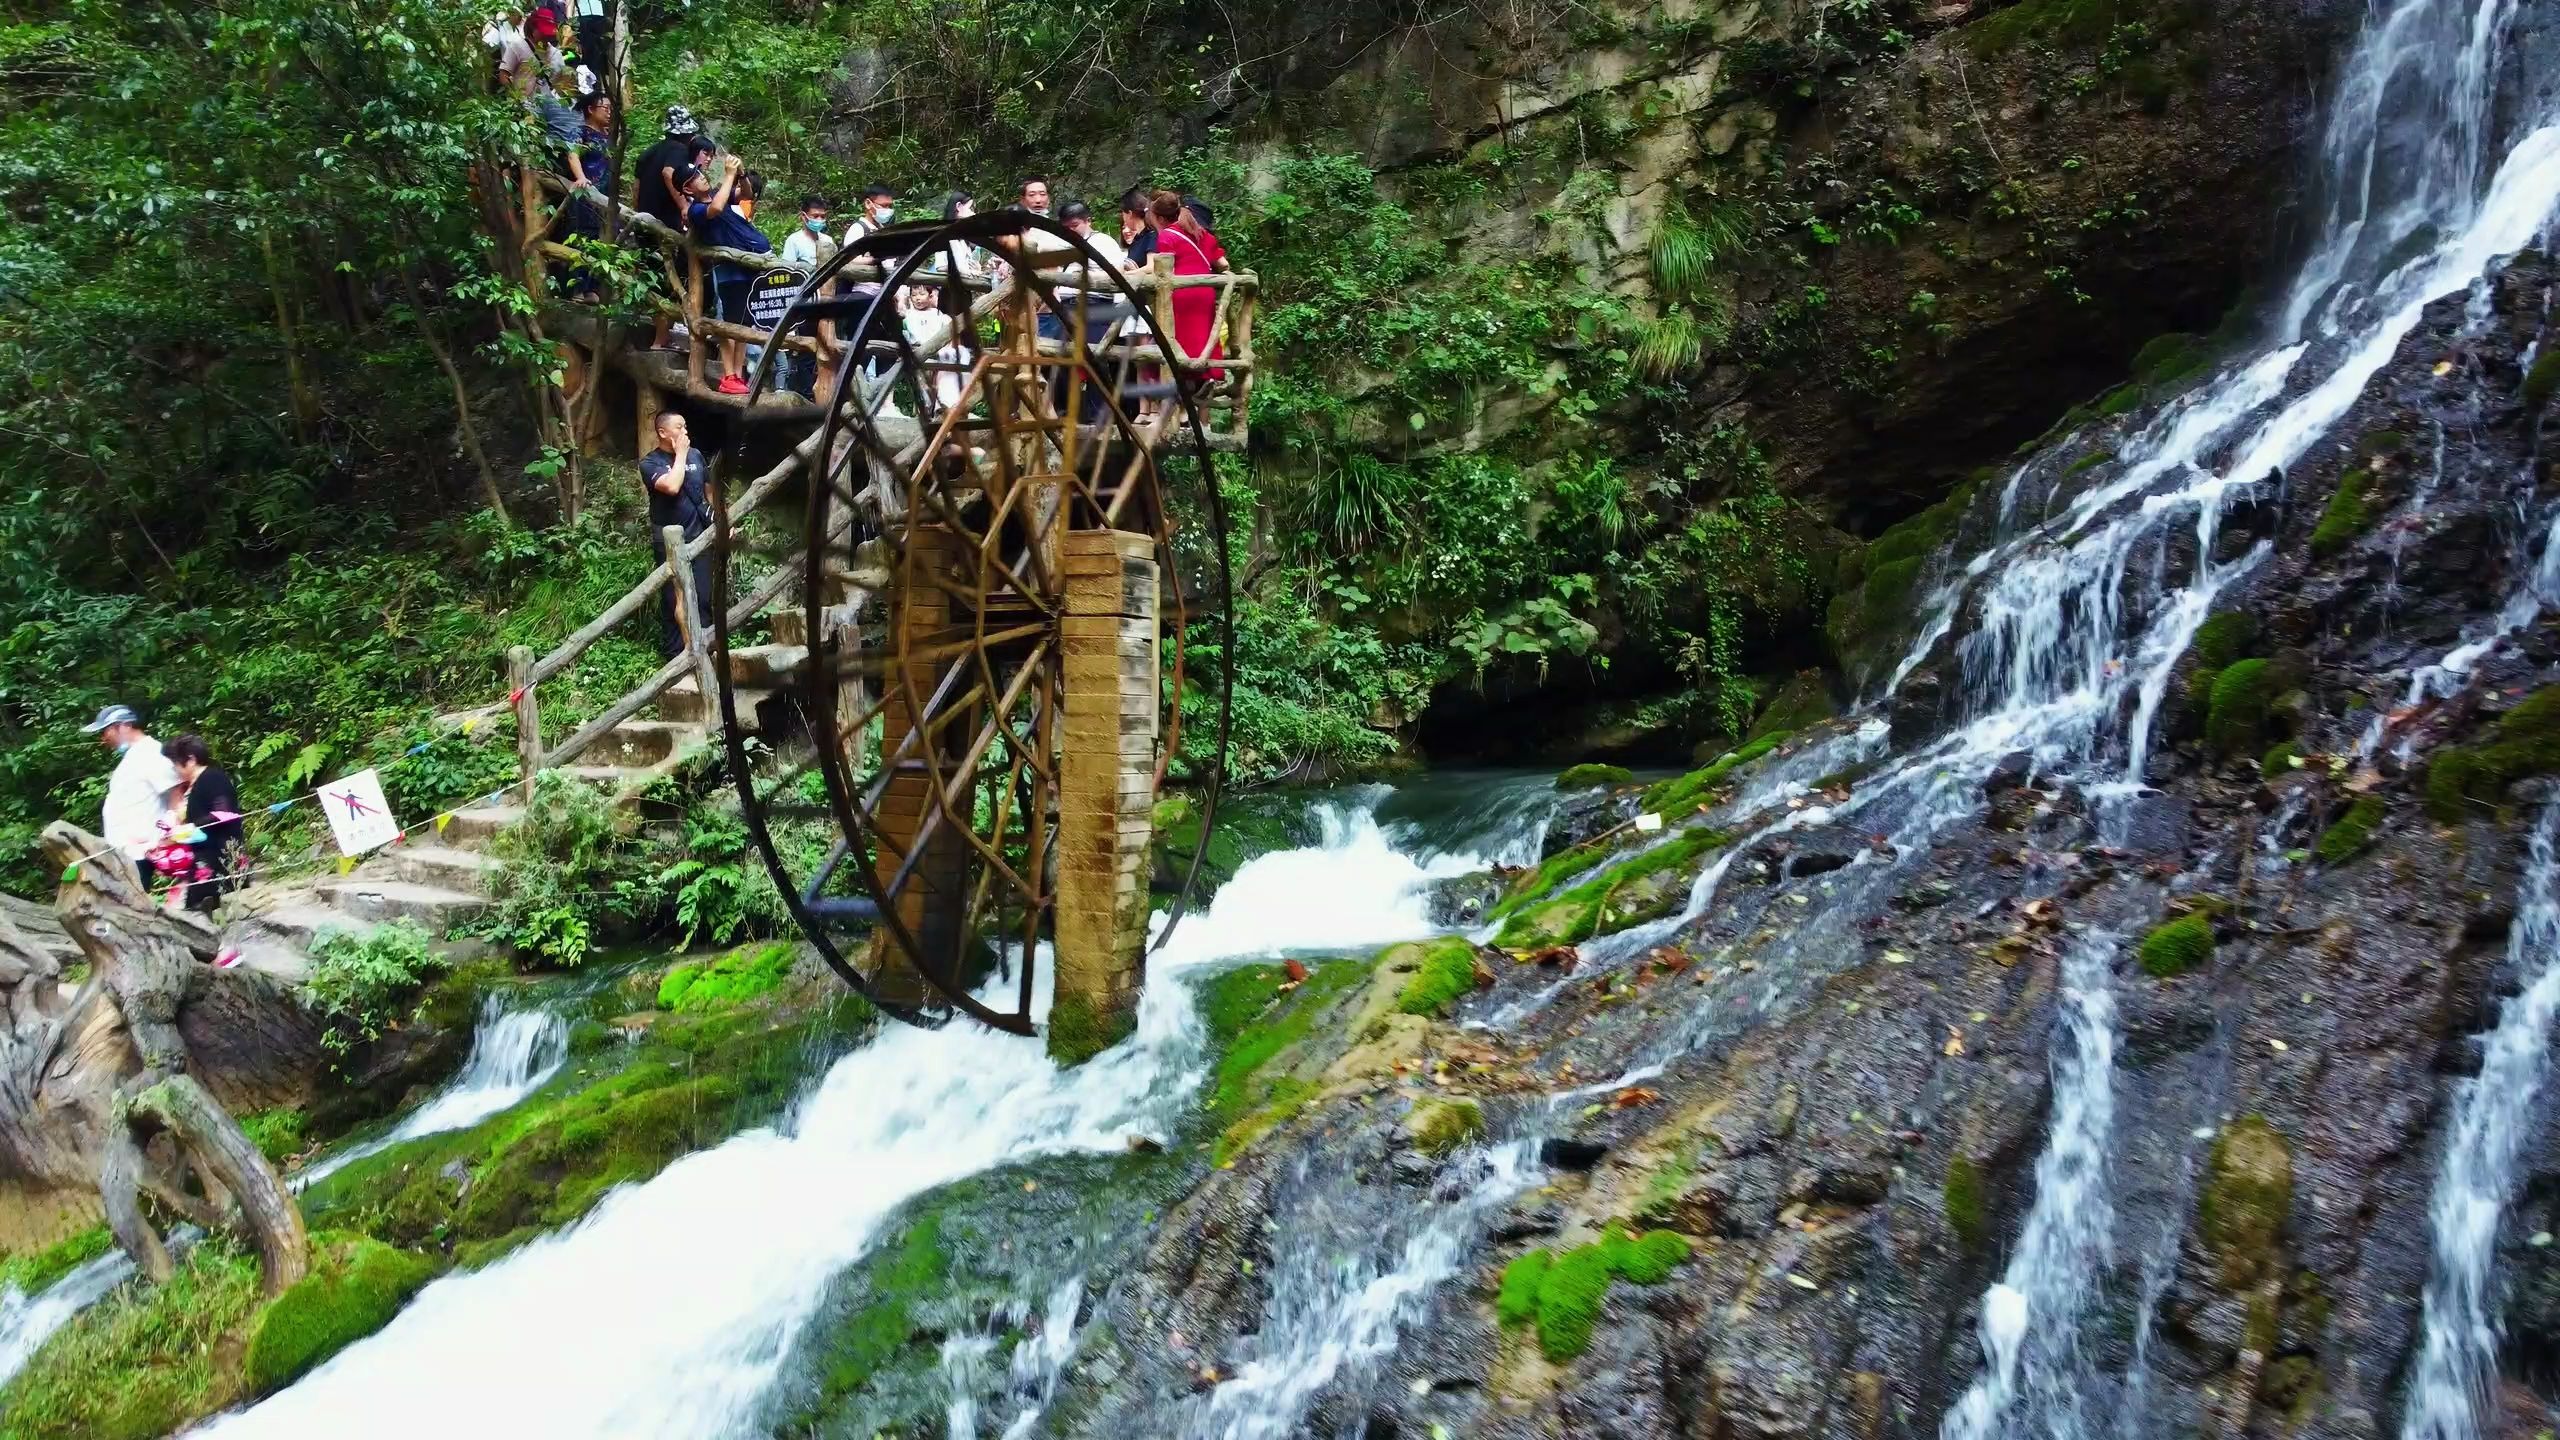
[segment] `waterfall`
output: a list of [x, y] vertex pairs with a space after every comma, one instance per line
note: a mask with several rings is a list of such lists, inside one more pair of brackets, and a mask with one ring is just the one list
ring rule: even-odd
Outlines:
[[1205, 1073], [1205, 1039], [1181, 973], [1232, 957], [1357, 948], [1432, 933], [1417, 881], [1478, 867], [1472, 856], [1416, 862], [1390, 844], [1367, 797], [1326, 811], [1322, 844], [1255, 858], [1156, 954], [1133, 1038], [1076, 1069], [1060, 1071], [1039, 1041], [960, 1023], [933, 1032], [893, 1025], [837, 1062], [806, 1092], [784, 1128], [753, 1131], [677, 1161], [650, 1181], [615, 1190], [580, 1224], [532, 1242], [497, 1263], [431, 1284], [385, 1330], [339, 1355], [297, 1385], [205, 1432], [229, 1440], [351, 1431], [442, 1439], [458, 1432], [587, 1436], [738, 1434], [754, 1429], [773, 1384], [833, 1275], [871, 1249], [898, 1207], [924, 1191], [1008, 1163], [1064, 1151], [1120, 1152], [1134, 1134], [1165, 1139]]
[[13, 1285], [0, 1292], [0, 1385], [5, 1385], [56, 1331], [87, 1307], [103, 1297], [135, 1272], [133, 1262], [120, 1251], [110, 1250], [70, 1270], [46, 1288], [30, 1296]]
[[494, 993], [484, 999], [469, 1055], [454, 1080], [387, 1132], [336, 1154], [293, 1177], [293, 1189], [306, 1189], [347, 1166], [409, 1140], [472, 1126], [519, 1103], [557, 1072], [567, 1059], [567, 1024], [560, 1015], [544, 1007], [510, 1011]]
[[1998, 1435], [2080, 1440], [2094, 1433], [2080, 1407], [2085, 1366], [2079, 1332], [2110, 1256], [2113, 1213], [2107, 1186], [2106, 1159], [2115, 1119], [2112, 1087], [2118, 1024], [2110, 972], [2117, 949], [2116, 937], [2094, 933], [2074, 941], [2062, 962], [2062, 1015], [2052, 1055], [2052, 1115], [2045, 1149], [2035, 1168], [2036, 1196], [2003, 1277], [1983, 1297], [1979, 1327], [1984, 1368], [1943, 1419], [1941, 1440], [1987, 1440]]
[[2430, 1207], [2433, 1259], [2425, 1294], [2420, 1354], [2407, 1396], [2403, 1440], [2476, 1440], [2487, 1432], [2501, 1323], [2493, 1267], [2501, 1218], [2517, 1184], [2519, 1155], [2538, 1118], [2534, 1107], [2548, 1074], [2547, 1055], [2555, 1014], [2560, 1014], [2560, 856], [2555, 856], [2555, 835], [2560, 833], [2560, 801], [2546, 805], [2531, 837], [2527, 871], [2506, 954], [2526, 986], [2502, 1004], [2498, 1021], [2482, 1045], [2482, 1069], [2455, 1087], [2453, 1123]]

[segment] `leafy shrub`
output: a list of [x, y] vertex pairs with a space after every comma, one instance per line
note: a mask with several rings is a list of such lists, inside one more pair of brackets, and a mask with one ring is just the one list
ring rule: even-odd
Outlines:
[[240, 1118], [238, 1123], [247, 1137], [271, 1163], [280, 1165], [302, 1149], [305, 1135], [305, 1116], [298, 1109], [276, 1108], [257, 1112]]
[[723, 946], [744, 935], [768, 936], [782, 933], [793, 921], [763, 859], [751, 849], [751, 838], [742, 818], [723, 809], [701, 805], [688, 814], [685, 825], [685, 855], [656, 873], [655, 887], [674, 896], [676, 922], [684, 944], [691, 945], [704, 934]]
[[447, 962], [433, 952], [427, 931], [415, 921], [402, 919], [362, 932], [329, 931], [317, 937], [312, 947], [312, 970], [301, 989], [308, 1004], [332, 1022], [322, 1040], [340, 1054], [380, 1036], [398, 1017], [399, 1009], [424, 983], [446, 968]]
[[519, 956], [565, 969], [583, 964], [598, 941], [598, 921], [610, 923], [652, 913], [656, 907], [655, 891], [638, 850], [622, 833], [607, 797], [593, 786], [554, 770], [541, 774], [523, 820], [500, 834], [490, 849], [501, 862], [489, 881], [493, 906], [469, 924], [473, 932], [507, 947]]

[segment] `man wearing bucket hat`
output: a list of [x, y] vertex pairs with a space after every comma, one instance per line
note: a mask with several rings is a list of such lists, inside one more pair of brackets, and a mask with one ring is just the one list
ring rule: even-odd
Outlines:
[[[165, 841], [173, 797], [179, 792], [180, 778], [175, 767], [163, 754], [160, 744], [145, 732], [134, 709], [116, 703], [102, 708], [82, 733], [92, 734], [121, 757], [111, 775], [102, 810], [102, 836], [142, 868], [150, 850]], [[150, 872], [143, 870], [146, 885]]]

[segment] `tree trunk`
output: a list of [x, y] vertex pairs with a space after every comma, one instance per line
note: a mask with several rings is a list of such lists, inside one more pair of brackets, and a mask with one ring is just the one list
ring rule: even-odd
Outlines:
[[64, 996], [61, 961], [0, 914], [0, 1248], [36, 1247], [100, 1216], [146, 1274], [166, 1276], [170, 1259], [144, 1200], [182, 1218], [235, 1226], [259, 1252], [269, 1294], [292, 1284], [307, 1266], [307, 1239], [290, 1191], [232, 1116], [232, 1110], [307, 1100], [325, 1065], [319, 1029], [290, 987], [258, 971], [210, 966], [217, 938], [203, 919], [150, 906], [131, 861], [82, 829], [58, 822], [42, 836], [48, 861], [65, 869], [55, 908], [91, 971], [74, 995]]

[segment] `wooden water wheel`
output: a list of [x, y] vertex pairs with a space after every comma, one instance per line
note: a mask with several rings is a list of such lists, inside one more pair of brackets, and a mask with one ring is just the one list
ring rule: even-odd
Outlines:
[[[725, 623], [714, 638], [721, 719], [748, 829], [801, 926], [837, 973], [892, 1015], [930, 1025], [959, 1012], [1015, 1034], [1035, 1032], [1035, 973], [1045, 950], [1055, 957], [1053, 1023], [1115, 1030], [1135, 1009], [1150, 896], [1151, 811], [1181, 738], [1188, 638], [1205, 621], [1228, 654], [1227, 532], [1196, 392], [1149, 308], [1092, 246], [1044, 217], [1006, 211], [949, 224], [896, 227], [868, 236], [821, 265], [773, 333], [832, 323], [848, 359], [819, 394], [800, 577], [807, 660], [779, 682], [800, 719], [834, 839], [822, 856], [785, 854], [770, 824], [777, 800], [749, 751]], [[1198, 592], [1179, 581], [1176, 520], [1162, 461], [1186, 458], [1207, 530]], [[1225, 759], [1228, 699], [1223, 663], [1209, 692], [1215, 729], [1199, 844], [1205, 847]], [[715, 615], [728, 613], [732, 539], [716, 499]], [[1195, 846], [1170, 915], [1178, 921], [1200, 858]]]

